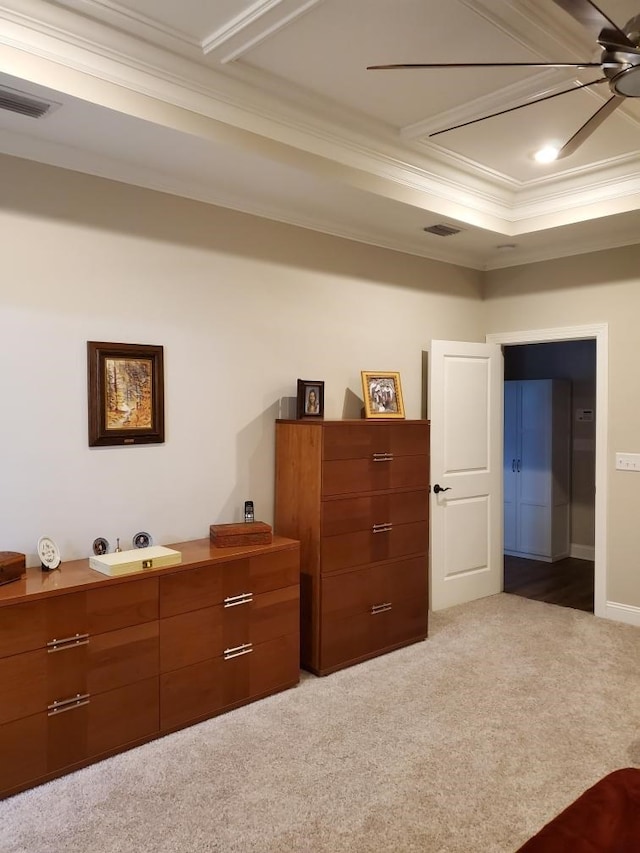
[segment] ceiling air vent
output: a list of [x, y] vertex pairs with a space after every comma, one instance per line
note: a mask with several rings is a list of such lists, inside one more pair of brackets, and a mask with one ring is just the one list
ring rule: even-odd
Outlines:
[[59, 105], [7, 87], [0, 86], [0, 108], [9, 111], [34, 118], [40, 118]]
[[441, 237], [445, 237], [454, 235], [460, 233], [461, 229], [456, 228], [445, 224], [437, 224], [432, 226], [426, 227], [423, 230], [428, 233], [434, 234]]

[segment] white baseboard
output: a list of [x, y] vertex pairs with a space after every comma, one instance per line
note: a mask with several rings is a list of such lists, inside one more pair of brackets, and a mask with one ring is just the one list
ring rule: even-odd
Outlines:
[[570, 557], [584, 560], [595, 561], [595, 547], [593, 546], [576, 544], [572, 543], [570, 547]]
[[616, 621], [640, 627], [640, 607], [632, 606], [608, 601], [606, 604], [606, 611], [603, 617]]

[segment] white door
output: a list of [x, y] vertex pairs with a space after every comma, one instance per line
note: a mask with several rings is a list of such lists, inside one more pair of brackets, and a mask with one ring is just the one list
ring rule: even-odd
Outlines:
[[503, 357], [499, 345], [446, 341], [431, 341], [430, 357], [431, 485], [431, 609], [437, 610], [501, 592], [503, 587], [502, 486]]

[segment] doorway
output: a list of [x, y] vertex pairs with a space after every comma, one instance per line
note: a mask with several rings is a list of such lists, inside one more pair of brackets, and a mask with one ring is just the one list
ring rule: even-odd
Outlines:
[[[590, 612], [594, 611], [595, 471], [596, 345], [594, 339], [503, 346], [505, 394], [505, 451], [510, 449], [508, 435], [514, 432], [515, 424], [510, 423], [515, 408], [507, 403], [518, 389], [523, 398], [532, 398], [538, 411], [528, 413], [537, 423], [532, 432], [529, 424], [529, 472], [517, 473], [504, 463], [505, 518], [504, 591], [517, 595]], [[521, 547], [515, 541], [516, 514], [514, 483], [537, 483], [537, 504], [546, 503], [547, 507], [527, 505], [525, 494], [517, 513]], [[553, 412], [540, 405], [552, 387], [555, 400]]]
[[[608, 347], [608, 328], [606, 324], [599, 325], [492, 334], [487, 336], [487, 342], [500, 344], [507, 349], [532, 344], [545, 344], [553, 342], [560, 345], [570, 342], [590, 343], [594, 348], [592, 355], [595, 378], [595, 396], [598, 405], [581, 405], [571, 405], [571, 416], [574, 427], [578, 416], [584, 419], [578, 422], [582, 427], [588, 423], [593, 433], [590, 438], [576, 430], [577, 447], [571, 449], [573, 454], [593, 453], [592, 466], [593, 502], [589, 501], [593, 533], [593, 546], [576, 540], [585, 536], [579, 533], [581, 522], [576, 522], [576, 528], [572, 535], [573, 555], [569, 557], [585, 563], [593, 562], [594, 613], [599, 616], [607, 617], [606, 582], [606, 541], [607, 529], [606, 516], [607, 482], [606, 455], [607, 449]], [[557, 368], [562, 365], [561, 358], [570, 350], [556, 352]], [[555, 354], [550, 350], [543, 354], [547, 357]], [[580, 468], [580, 477], [588, 470]], [[594, 419], [589, 422], [590, 409]], [[572, 567], [568, 564], [564, 567], [569, 571]], [[576, 397], [575, 403], [580, 403], [580, 397]], [[587, 544], [587, 548], [578, 547]]]

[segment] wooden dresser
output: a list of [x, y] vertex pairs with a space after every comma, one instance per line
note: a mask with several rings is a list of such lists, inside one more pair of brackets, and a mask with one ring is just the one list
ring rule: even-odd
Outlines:
[[192, 723], [295, 685], [299, 678], [299, 543], [275, 536], [272, 545], [216, 548], [206, 539], [170, 545], [182, 553], [183, 564], [110, 579], [90, 569], [88, 559], [63, 563], [60, 569], [47, 573], [32, 567], [21, 580], [0, 587], [0, 796], [6, 796]]
[[278, 420], [276, 426], [275, 531], [301, 541], [301, 665], [320, 676], [427, 637], [428, 608], [429, 476], [429, 421], [332, 421]]

